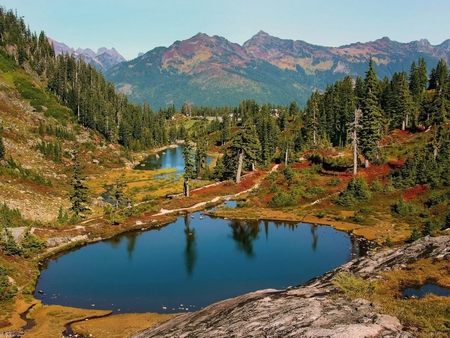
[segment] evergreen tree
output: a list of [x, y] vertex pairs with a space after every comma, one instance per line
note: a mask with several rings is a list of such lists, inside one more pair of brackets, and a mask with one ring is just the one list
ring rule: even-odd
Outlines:
[[429, 119], [428, 123], [433, 125], [437, 125], [441, 124], [445, 121], [450, 117], [450, 85], [449, 72], [448, 67], [445, 61], [441, 59], [438, 63], [436, 68], [432, 70], [430, 78], [430, 85], [429, 89], [433, 89], [434, 91]]
[[318, 117], [319, 113], [319, 107], [320, 94], [316, 91], [307, 102], [304, 119], [305, 119], [305, 131], [303, 134], [306, 138], [311, 149], [317, 149], [319, 144], [319, 121]]
[[70, 200], [72, 204], [71, 208], [76, 218], [80, 217], [82, 213], [89, 210], [88, 205], [89, 200], [88, 195], [88, 189], [85, 183], [85, 177], [82, 172], [82, 167], [79, 160], [79, 155], [76, 150], [73, 154], [73, 176], [71, 181], [71, 185]]
[[356, 102], [355, 95], [353, 89], [353, 78], [348, 75], [341, 81], [337, 82], [336, 87], [336, 114], [335, 127], [333, 131], [333, 145], [338, 146], [345, 146], [347, 142], [347, 129], [348, 123], [351, 123], [353, 119], [353, 115], [356, 107], [355, 100]]
[[365, 91], [364, 90], [364, 82], [360, 76], [357, 76], [355, 82], [354, 93], [356, 98], [356, 102], [357, 108], [361, 108], [362, 107], [362, 103]]
[[400, 73], [394, 73], [390, 85], [390, 96], [388, 102], [387, 112], [389, 116], [390, 120], [390, 124], [391, 128], [396, 128], [404, 130], [410, 126], [410, 122], [415, 117], [410, 115], [413, 110], [413, 101], [410, 93], [409, 86], [407, 79], [407, 74], [404, 72]]
[[222, 123], [221, 140], [221, 145], [223, 145], [227, 142], [228, 142], [231, 136], [230, 123], [230, 118], [228, 114], [225, 114], [222, 119]]
[[361, 127], [360, 122], [361, 114], [361, 110], [359, 109], [355, 109], [354, 116], [354, 120], [353, 122], [348, 124], [349, 128], [348, 132], [352, 141], [353, 157], [353, 176], [356, 176], [357, 172], [358, 162], [358, 131], [359, 131]]
[[428, 83], [428, 76], [426, 62], [424, 58], [420, 58], [417, 67], [415, 62], [412, 63], [409, 78], [409, 88], [413, 98], [416, 103], [420, 104], [421, 94], [427, 89]]
[[266, 163], [270, 162], [276, 151], [280, 131], [274, 117], [271, 116], [269, 107], [265, 105], [261, 110], [262, 110], [257, 119], [256, 130], [261, 148], [259, 155], [258, 161], [262, 163]]
[[127, 185], [124, 182], [124, 175], [123, 173], [120, 177], [116, 178], [111, 191], [110, 190], [110, 195], [111, 195], [114, 201], [114, 205], [115, 209], [119, 209], [119, 207], [123, 206], [127, 200], [125, 197], [125, 190]]
[[379, 158], [380, 152], [379, 143], [381, 136], [382, 115], [378, 95], [379, 94], [378, 87], [378, 82], [374, 68], [372, 58], [369, 63], [369, 69], [366, 73], [366, 76], [364, 80], [364, 95], [362, 99], [362, 113], [361, 124], [362, 126], [359, 138], [361, 152], [365, 159], [365, 166], [368, 167], [370, 162], [372, 162]]
[[242, 172], [244, 169], [244, 167], [251, 167], [252, 170], [254, 170], [254, 166], [259, 156], [260, 148], [261, 150], [260, 143], [254, 126], [248, 120], [244, 125], [235, 135], [232, 140], [232, 145], [229, 147], [232, 153], [232, 157], [237, 158], [238, 161], [237, 166], [235, 179], [236, 183], [240, 182]]
[[204, 170], [206, 166], [207, 156], [207, 142], [205, 138], [199, 138], [197, 141], [195, 152], [195, 177], [199, 177], [203, 168]]
[[6, 152], [5, 147], [3, 141], [3, 128], [1, 124], [0, 126], [0, 160], [3, 160], [5, 158], [5, 154]]
[[189, 184], [189, 180], [195, 178], [196, 171], [195, 168], [195, 163], [193, 159], [194, 154], [192, 145], [189, 139], [186, 139], [184, 145], [183, 156], [185, 165], [184, 167], [184, 171], [183, 175], [184, 179], [184, 195], [186, 196], [190, 196]]
[[289, 109], [289, 116], [295, 116], [299, 114], [300, 113], [300, 109], [296, 101], [294, 101], [290, 104]]

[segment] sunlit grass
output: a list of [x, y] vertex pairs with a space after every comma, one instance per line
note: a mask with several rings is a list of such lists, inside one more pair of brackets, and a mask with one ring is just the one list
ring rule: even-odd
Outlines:
[[397, 317], [407, 329], [413, 331], [416, 337], [448, 337], [450, 333], [450, 297], [443, 297], [431, 295], [416, 299], [404, 299], [401, 292], [408, 287], [418, 287], [430, 283], [439, 285], [443, 287], [450, 287], [450, 259], [444, 259], [440, 260], [424, 259], [409, 265], [404, 269], [381, 273], [381, 278], [376, 280], [367, 280], [347, 274], [340, 274], [335, 278], [334, 283], [342, 296], [353, 299], [363, 297], [375, 303], [381, 312]]

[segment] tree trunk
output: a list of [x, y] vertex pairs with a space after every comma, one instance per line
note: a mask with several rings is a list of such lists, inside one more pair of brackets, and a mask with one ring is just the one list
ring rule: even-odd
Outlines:
[[288, 164], [288, 147], [286, 147], [285, 156], [285, 166], [289, 165]]
[[370, 164], [368, 159], [366, 157], [365, 159], [365, 168], [369, 168]]
[[243, 164], [243, 161], [244, 153], [242, 149], [239, 154], [238, 169], [237, 168], [236, 179], [236, 183], [240, 183], [242, 168]]
[[184, 195], [187, 197], [191, 196], [190, 195], [189, 186], [189, 182], [188, 180], [184, 180]]
[[356, 132], [356, 128], [354, 132], [353, 149], [353, 176], [356, 176], [357, 174], [358, 158], [357, 145]]

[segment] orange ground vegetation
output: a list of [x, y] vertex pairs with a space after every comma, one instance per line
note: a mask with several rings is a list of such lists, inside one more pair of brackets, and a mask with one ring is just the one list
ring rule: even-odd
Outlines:
[[359, 175], [363, 176], [369, 184], [376, 180], [386, 177], [391, 170], [391, 168], [388, 164], [384, 164], [382, 165], [373, 165], [369, 166], [369, 168], [360, 169], [359, 171]]
[[406, 160], [407, 159], [401, 159], [399, 160], [394, 161], [389, 161], [388, 164], [391, 168], [396, 169], [394, 168], [399, 168], [403, 166]]
[[292, 165], [291, 166], [292, 169], [296, 169], [298, 170], [307, 168], [312, 165], [311, 164], [311, 163], [309, 160], [308, 162], [296, 163]]
[[388, 136], [383, 138], [380, 143], [383, 147], [384, 146], [391, 144], [396, 144], [398, 145], [407, 144], [410, 142], [414, 135], [414, 133], [412, 133], [408, 130], [400, 130], [396, 129]]
[[226, 181], [216, 185], [213, 185], [191, 191], [191, 195], [198, 196], [221, 196], [234, 195], [240, 192], [247, 190], [251, 188], [259, 182], [268, 172], [262, 171], [254, 171], [256, 172], [251, 172], [243, 176], [240, 183], [236, 184], [230, 181], [228, 182]]
[[415, 186], [408, 189], [404, 192], [404, 199], [405, 201], [416, 200], [422, 194], [427, 190], [427, 187], [422, 185], [420, 186]]

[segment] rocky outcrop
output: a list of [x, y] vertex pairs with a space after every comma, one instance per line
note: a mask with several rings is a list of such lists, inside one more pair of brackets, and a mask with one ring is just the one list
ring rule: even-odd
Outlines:
[[314, 279], [300, 286], [283, 290], [263, 290], [213, 304], [199, 311], [182, 315], [155, 327], [150, 328], [132, 336], [132, 338], [167, 337], [314, 337], [413, 337], [410, 333], [402, 331], [402, 326], [397, 318], [379, 313], [376, 306], [364, 299], [350, 300], [327, 296], [337, 290], [331, 281], [338, 272], [350, 272], [365, 278], [376, 278], [379, 272], [403, 268], [408, 264], [423, 258], [441, 259], [450, 256], [450, 236], [434, 237], [426, 237], [404, 247], [369, 254], [365, 257], [353, 260], [322, 276]]

